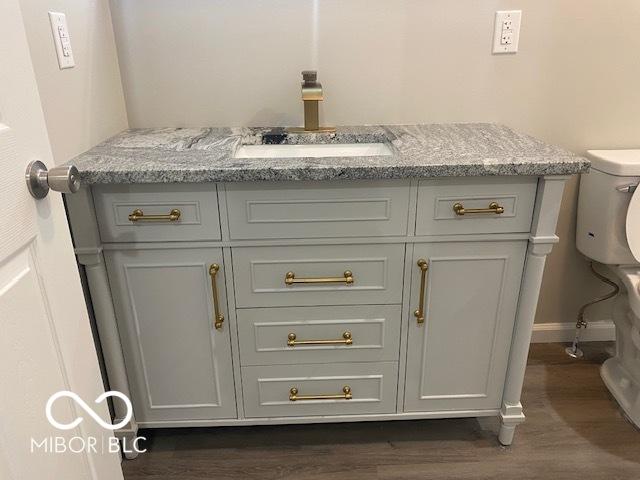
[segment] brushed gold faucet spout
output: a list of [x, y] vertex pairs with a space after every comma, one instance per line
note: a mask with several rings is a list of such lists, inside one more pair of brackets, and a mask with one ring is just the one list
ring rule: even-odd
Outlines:
[[304, 131], [319, 131], [319, 102], [316, 100], [304, 100]]
[[319, 102], [323, 100], [323, 91], [322, 86], [317, 80], [317, 71], [306, 70], [302, 72], [303, 79], [301, 87], [303, 104], [304, 104], [304, 128], [296, 127], [290, 128], [287, 130], [294, 133], [311, 132], [309, 133], [328, 132], [335, 132], [335, 127], [320, 127], [319, 116]]

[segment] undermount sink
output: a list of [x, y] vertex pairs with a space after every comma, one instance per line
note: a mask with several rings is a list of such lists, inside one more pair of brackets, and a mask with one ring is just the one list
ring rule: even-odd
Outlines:
[[234, 158], [299, 158], [348, 157], [390, 156], [394, 154], [386, 143], [359, 143], [357, 144], [303, 144], [299, 145], [281, 144], [241, 145], [235, 152]]

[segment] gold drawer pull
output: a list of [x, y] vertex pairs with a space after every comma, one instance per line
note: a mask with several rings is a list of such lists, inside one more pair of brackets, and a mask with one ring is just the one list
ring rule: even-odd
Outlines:
[[342, 334], [342, 339], [313, 340], [296, 340], [297, 337], [295, 333], [289, 333], [287, 343], [288, 346], [293, 347], [300, 345], [336, 345], [341, 344], [348, 345], [352, 345], [353, 341], [351, 332], [347, 331]]
[[173, 222], [178, 221], [181, 215], [181, 211], [178, 209], [172, 209], [169, 214], [163, 215], [145, 215], [141, 209], [135, 209], [128, 217], [129, 221], [133, 222], [142, 221], [160, 222], [165, 221]]
[[491, 202], [487, 208], [469, 209], [465, 209], [462, 203], [455, 203], [453, 206], [453, 210], [457, 216], [463, 216], [467, 214], [504, 214], [504, 207], [500, 206], [497, 202]]
[[424, 259], [420, 259], [416, 262], [421, 271], [421, 279], [419, 297], [419, 305], [418, 309], [414, 311], [414, 315], [417, 319], [417, 323], [420, 324], [424, 323], [425, 319], [425, 308], [424, 304], [426, 284], [426, 276], [428, 269], [428, 262]]
[[295, 387], [291, 388], [289, 394], [289, 400], [293, 402], [297, 401], [312, 400], [338, 400], [342, 399], [346, 400], [350, 400], [353, 398], [352, 394], [351, 387], [345, 385], [342, 390], [342, 394], [313, 395], [298, 395], [298, 389]]
[[296, 278], [294, 272], [287, 272], [285, 276], [285, 283], [288, 287], [294, 284], [303, 284], [344, 283], [350, 285], [354, 283], [353, 273], [348, 270], [343, 273], [343, 277], [327, 277], [305, 278]]
[[220, 266], [214, 263], [210, 267], [209, 272], [211, 279], [212, 292], [214, 309], [214, 326], [217, 330], [221, 330], [223, 326], [224, 319], [224, 315], [220, 313], [219, 304], [218, 292], [216, 279]]

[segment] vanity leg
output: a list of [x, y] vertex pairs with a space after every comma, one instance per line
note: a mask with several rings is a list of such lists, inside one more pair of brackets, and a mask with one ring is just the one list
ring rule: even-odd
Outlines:
[[555, 231], [566, 177], [554, 176], [541, 178], [539, 181], [531, 232], [521, 286], [512, 341], [500, 415], [501, 422], [499, 440], [502, 445], [510, 445], [513, 440], [516, 426], [525, 420], [520, 400], [539, 295], [547, 256], [558, 241]]
[[121, 430], [118, 431], [118, 437], [120, 440], [121, 450], [123, 457], [127, 460], [132, 460], [138, 457], [140, 452], [138, 449], [143, 447], [140, 445], [138, 445], [137, 434], [137, 427], [135, 431], [129, 431], [125, 432]]
[[[500, 413], [501, 425], [499, 436], [499, 440], [502, 445], [508, 445], [512, 443], [515, 431], [515, 426], [525, 421], [520, 399], [525, 373], [540, 287], [546, 258], [546, 254], [551, 250], [551, 245], [538, 245], [530, 244], [526, 259], [525, 267], [512, 342], [502, 405]], [[546, 253], [541, 254], [541, 250]]]
[[509, 425], [502, 423], [500, 429], [498, 439], [501, 445], [506, 446], [510, 446], [512, 443], [514, 438], [516, 425]]
[[[73, 236], [76, 256], [79, 263], [85, 267], [87, 282], [95, 317], [95, 321], [103, 353], [106, 374], [110, 389], [119, 391], [131, 399], [129, 385], [116, 319], [96, 217], [92, 194], [89, 188], [84, 187], [72, 195], [65, 195], [65, 201], [69, 214], [69, 221]], [[137, 436], [138, 428], [133, 412], [130, 421], [123, 427], [113, 432], [123, 445], [131, 445]], [[126, 406], [121, 400], [115, 400], [113, 404], [114, 410], [114, 423], [118, 423], [127, 416]]]
[[525, 417], [522, 411], [522, 407], [520, 403], [516, 405], [503, 405], [500, 414], [500, 419], [501, 423], [498, 438], [499, 442], [504, 446], [508, 446], [512, 444], [514, 438], [516, 426], [525, 421]]
[[[131, 398], [115, 315], [103, 256], [100, 251], [93, 254], [79, 254], [78, 259], [85, 267], [88, 285], [94, 310], [96, 324], [100, 338], [109, 385], [110, 389], [118, 391]], [[133, 412], [130, 421], [121, 429], [114, 431], [114, 435], [126, 445], [131, 445], [137, 435], [138, 427]], [[114, 400], [113, 405], [115, 414], [114, 423], [118, 423], [127, 416], [126, 406], [121, 400]], [[125, 458], [131, 458], [125, 451]]]
[[124, 454], [125, 459], [130, 460], [132, 460], [138, 457], [139, 454], [137, 452], [133, 452], [126, 451]]

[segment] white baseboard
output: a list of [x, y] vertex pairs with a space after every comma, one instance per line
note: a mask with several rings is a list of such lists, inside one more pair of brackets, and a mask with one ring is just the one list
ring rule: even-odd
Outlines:
[[[566, 323], [548, 323], [534, 324], [532, 339], [532, 343], [537, 343], [572, 342], [575, 335], [575, 322], [568, 322]], [[615, 327], [612, 321], [605, 320], [589, 322], [588, 327], [582, 330], [580, 337], [580, 341], [610, 341], [615, 340]]]

